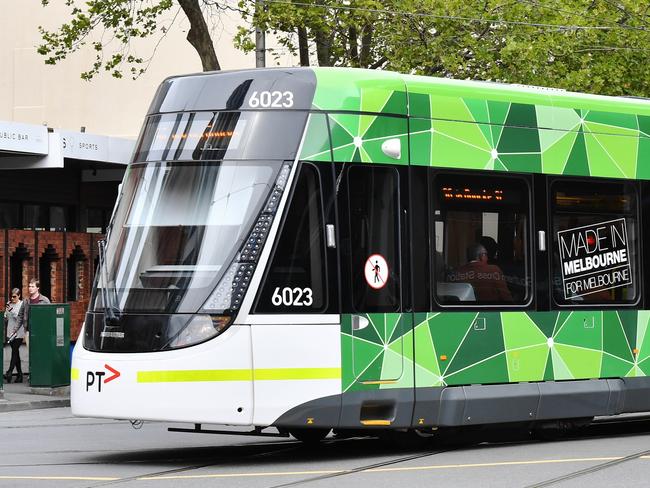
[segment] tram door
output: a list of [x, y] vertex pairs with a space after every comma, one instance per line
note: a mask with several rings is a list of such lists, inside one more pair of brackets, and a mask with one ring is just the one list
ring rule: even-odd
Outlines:
[[375, 165], [353, 165], [343, 170], [339, 177], [338, 200], [341, 256], [342, 326], [343, 407], [341, 422], [343, 426], [378, 425], [397, 427], [410, 425], [413, 396], [413, 365], [405, 358], [412, 357], [412, 314], [402, 309], [402, 301], [405, 260], [403, 256], [402, 230], [405, 226], [406, 215], [401, 202], [407, 178], [395, 167]]
[[[340, 335], [338, 315], [338, 291], [336, 275], [337, 251], [333, 238], [326, 238], [326, 228], [334, 229], [335, 218], [333, 200], [334, 177], [332, 165], [301, 162], [287, 204], [274, 247], [254, 307], [254, 314], [250, 316], [254, 371], [254, 423], [260, 425], [269, 424], [278, 420], [285, 425], [305, 426], [307, 421], [313, 427], [330, 427], [338, 422], [340, 406]], [[316, 413], [304, 405], [318, 398]], [[287, 416], [287, 411], [302, 406]]]

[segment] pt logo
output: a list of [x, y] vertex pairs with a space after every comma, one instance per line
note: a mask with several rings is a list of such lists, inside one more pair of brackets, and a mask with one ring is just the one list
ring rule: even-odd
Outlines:
[[102, 383], [107, 383], [116, 379], [120, 377], [121, 373], [107, 364], [103, 365], [112, 375], [105, 378], [103, 377], [107, 374], [106, 371], [88, 371], [86, 377], [86, 391], [89, 391], [96, 382], [98, 392], [101, 393], [102, 389]]

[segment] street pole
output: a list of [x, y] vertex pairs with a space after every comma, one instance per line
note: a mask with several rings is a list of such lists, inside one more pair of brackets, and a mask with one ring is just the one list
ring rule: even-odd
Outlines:
[[[265, 32], [257, 26], [256, 31], [256, 67], [258, 68], [265, 67]], [[264, 0], [256, 0], [256, 9], [258, 13], [262, 13], [264, 6]]]

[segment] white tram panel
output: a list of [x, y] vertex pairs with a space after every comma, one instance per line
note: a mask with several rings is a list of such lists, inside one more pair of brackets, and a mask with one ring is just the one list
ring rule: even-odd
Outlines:
[[[249, 372], [252, 378], [251, 327], [233, 325], [217, 337], [202, 344], [182, 349], [162, 352], [141, 353], [99, 354], [86, 350], [79, 344], [74, 348], [72, 367], [76, 377], [71, 383], [71, 406], [73, 415], [80, 416], [123, 419], [158, 420], [199, 423], [208, 423], [238, 425], [251, 425], [253, 416], [253, 387], [251, 379], [237, 381], [229, 380], [186, 381], [138, 382], [138, 372], [178, 372], [185, 375], [195, 372], [209, 373], [222, 370], [227, 376], [229, 371]], [[121, 376], [111, 381], [103, 383], [111, 374], [106, 365], [118, 371]], [[87, 385], [89, 373], [103, 372], [104, 376], [95, 379], [92, 385]], [[101, 392], [98, 384], [102, 380]]]
[[[340, 326], [334, 315], [318, 316], [283, 315], [284, 324], [255, 323], [251, 325], [254, 363], [254, 371], [275, 371], [278, 379], [270, 380], [254, 378], [254, 391], [255, 405], [253, 424], [258, 425], [270, 425], [283, 414], [295, 407], [309, 401], [341, 393], [341, 365]], [[284, 371], [296, 371], [297, 376], [317, 376], [325, 374], [326, 378], [296, 379], [283, 378]], [[336, 323], [314, 323], [316, 318], [320, 318], [322, 322], [325, 317], [332, 317]], [[306, 319], [301, 324], [301, 318]]]

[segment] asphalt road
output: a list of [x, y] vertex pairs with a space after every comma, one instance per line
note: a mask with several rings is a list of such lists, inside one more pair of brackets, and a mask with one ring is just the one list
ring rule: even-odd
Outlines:
[[605, 424], [590, 427], [571, 437], [560, 441], [541, 442], [529, 439], [522, 430], [507, 436], [501, 433], [487, 437], [491, 442], [452, 442], [459, 437], [449, 436], [450, 442], [440, 442], [406, 450], [376, 439], [328, 439], [315, 448], [309, 448], [292, 439], [173, 433], [167, 431], [168, 424], [146, 423], [137, 431], [126, 421], [73, 418], [67, 408], [0, 413], [0, 487], [92, 487], [105, 486], [151, 488], [220, 486], [225, 487], [334, 487], [338, 488], [381, 487], [445, 487], [449, 486], [478, 487], [625, 487], [650, 485], [650, 420]]

